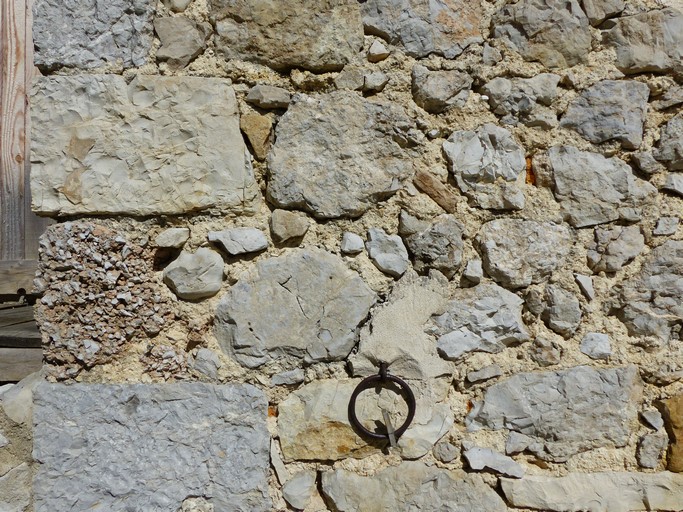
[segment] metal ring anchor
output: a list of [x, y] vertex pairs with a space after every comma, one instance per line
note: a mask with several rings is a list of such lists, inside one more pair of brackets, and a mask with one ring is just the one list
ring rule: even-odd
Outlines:
[[[414, 394], [406, 382], [398, 377], [389, 374], [387, 370], [388, 364], [384, 362], [380, 362], [380, 369], [378, 374], [367, 377], [361, 381], [352, 393], [348, 406], [348, 417], [351, 424], [358, 433], [372, 439], [392, 441], [398, 440], [403, 433], [407, 430], [414, 417], [416, 409], [416, 403]], [[408, 406], [408, 414], [406, 419], [401, 426], [392, 432], [390, 425], [386, 425], [387, 429], [387, 433], [378, 433], [370, 431], [363, 426], [358, 419], [356, 413], [356, 401], [361, 392], [379, 385], [384, 385], [390, 382], [397, 384], [405, 394], [406, 402]]]

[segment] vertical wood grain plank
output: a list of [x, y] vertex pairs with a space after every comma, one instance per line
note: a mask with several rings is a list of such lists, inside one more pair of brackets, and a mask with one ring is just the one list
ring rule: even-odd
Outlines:
[[25, 60], [26, 42], [26, 0], [3, 0], [1, 4], [0, 39], [1, 52], [0, 69], [0, 111], [1, 115], [0, 134], [0, 260], [15, 260], [24, 258], [25, 168], [26, 141], [25, 134], [26, 112], [26, 64]]

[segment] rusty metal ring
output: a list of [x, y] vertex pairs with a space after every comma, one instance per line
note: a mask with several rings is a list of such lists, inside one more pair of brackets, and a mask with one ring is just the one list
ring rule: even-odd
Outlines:
[[394, 431], [395, 438], [397, 441], [408, 428], [414, 417], [416, 409], [416, 403], [414, 394], [406, 382], [398, 377], [388, 374], [386, 363], [380, 363], [380, 370], [378, 374], [367, 377], [361, 381], [352, 393], [348, 406], [348, 417], [351, 424], [358, 433], [369, 438], [381, 440], [389, 440], [389, 432], [383, 434], [370, 431], [363, 426], [358, 419], [356, 413], [356, 401], [361, 392], [368, 389], [391, 382], [397, 384], [405, 394], [406, 402], [408, 406], [408, 414], [406, 419], [401, 426]]

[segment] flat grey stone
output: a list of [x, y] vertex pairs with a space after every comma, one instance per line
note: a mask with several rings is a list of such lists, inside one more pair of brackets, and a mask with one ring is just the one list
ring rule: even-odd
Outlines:
[[26, 462], [8, 471], [8, 472], [0, 477], [0, 509], [4, 512], [23, 512], [29, 509], [32, 499], [32, 472], [30, 467]]
[[337, 76], [334, 80], [336, 89], [341, 90], [345, 89], [352, 90], [361, 90], [365, 82], [365, 75], [367, 69], [357, 66], [351, 65], [347, 65]]
[[305, 375], [303, 369], [298, 368], [293, 370], [282, 372], [272, 376], [271, 381], [271, 386], [292, 385], [298, 384], [304, 381]]
[[487, 96], [488, 102], [492, 110], [496, 115], [501, 116], [501, 123], [508, 125], [516, 125], [520, 123], [532, 127], [537, 126], [550, 129], [557, 126], [557, 115], [547, 107], [552, 106], [558, 95], [558, 84], [561, 78], [558, 74], [540, 73], [531, 78], [509, 78], [497, 77], [486, 83], [482, 88], [483, 94]]
[[233, 228], [220, 231], [212, 231], [208, 233], [208, 240], [213, 243], [217, 243], [230, 255], [237, 255], [261, 251], [267, 249], [268, 245], [268, 241], [264, 233], [260, 230], [256, 228], [240, 227], [242, 228]]
[[222, 365], [219, 357], [217, 353], [209, 349], [204, 348], [200, 348], [197, 353], [194, 359], [193, 365], [193, 369], [211, 379], [216, 379], [218, 375], [218, 370]]
[[161, 232], [155, 239], [155, 243], [158, 247], [165, 248], [181, 248], [186, 243], [190, 236], [190, 232], [189, 228], [170, 228]]
[[640, 13], [632, 16], [623, 16], [615, 20], [615, 26], [605, 33], [604, 41], [616, 49], [616, 64], [619, 69], [626, 74], [633, 74], [647, 72], [667, 73], [671, 72], [676, 76], [680, 77], [683, 72], [683, 12], [672, 7]]
[[595, 241], [589, 245], [587, 253], [588, 266], [596, 273], [603, 272], [616, 272], [636, 258], [643, 250], [645, 246], [645, 240], [638, 225], [618, 226], [610, 228], [596, 227], [594, 235]]
[[463, 272], [462, 277], [471, 283], [476, 284], [480, 282], [483, 277], [483, 272], [482, 261], [477, 258], [468, 261]]
[[592, 359], [599, 360], [608, 360], [612, 353], [609, 335], [602, 333], [590, 332], [583, 336], [580, 346], [580, 351]]
[[602, 369], [581, 366], [554, 372], [532, 373], [519, 373], [488, 388], [483, 401], [477, 402], [465, 420], [468, 430], [474, 431], [486, 428], [497, 430], [504, 428], [530, 436], [540, 443], [535, 454], [544, 460], [563, 462], [573, 455], [595, 448], [606, 446], [624, 447], [628, 441], [637, 412], [637, 404], [642, 393], [642, 387], [636, 366]]
[[640, 439], [637, 447], [636, 456], [639, 466], [644, 468], [653, 469], [657, 468], [664, 452], [668, 445], [669, 440], [667, 435], [665, 434], [650, 433], [643, 436]]
[[446, 214], [438, 216], [430, 222], [420, 222], [418, 226], [410, 221], [411, 216], [402, 210], [399, 220], [399, 233], [402, 237], [412, 257], [414, 269], [419, 273], [425, 273], [432, 269], [438, 270], [448, 278], [452, 278], [459, 268], [462, 260], [463, 244], [463, 227], [454, 215]]
[[445, 441], [439, 441], [434, 447], [432, 451], [433, 454], [436, 459], [444, 463], [449, 463], [456, 459], [460, 454], [460, 450], [456, 446], [449, 442]]
[[662, 93], [656, 96], [656, 98], [650, 104], [654, 109], [661, 110], [665, 110], [679, 105], [683, 103], [683, 88], [679, 85], [671, 85], [665, 89]]
[[309, 220], [305, 215], [299, 212], [294, 212], [277, 209], [272, 212], [270, 222], [270, 227], [273, 240], [277, 243], [295, 243], [301, 240], [309, 228]]
[[476, 371], [468, 372], [466, 377], [467, 381], [471, 383], [475, 383], [485, 381], [502, 375], [503, 373], [502, 369], [497, 364], [493, 364], [484, 367]]
[[185, 251], [181, 252], [177, 259], [172, 262], [164, 269], [163, 276], [164, 281], [179, 298], [189, 300], [201, 299], [213, 296], [220, 290], [223, 278], [223, 260], [218, 252], [207, 248], [199, 248], [194, 254]]
[[410, 427], [401, 437], [398, 441], [398, 445], [402, 458], [412, 460], [418, 459], [429, 453], [437, 442], [450, 431], [455, 421], [453, 413], [449, 405], [444, 403], [432, 404], [428, 405], [429, 401], [423, 399], [418, 401], [420, 407], [428, 407], [430, 410], [428, 415], [423, 414], [417, 417]]
[[521, 453], [528, 449], [531, 446], [538, 443], [531, 437], [525, 435], [511, 430], [506, 441], [505, 452], [506, 454], [511, 455]]
[[503, 512], [508, 510], [500, 496], [476, 475], [459, 476], [446, 470], [427, 466], [423, 463], [406, 461], [398, 466], [387, 468], [371, 476], [364, 476], [342, 469], [322, 473], [322, 488], [325, 495], [339, 512], [350, 512], [363, 510], [370, 503], [378, 510], [447, 510], [451, 512]]
[[522, 478], [526, 472], [525, 468], [509, 457], [494, 451], [488, 448], [479, 447], [475, 446], [465, 450], [463, 454], [471, 469], [478, 471], [488, 469], [505, 476], [517, 478]]
[[385, 60], [391, 54], [388, 48], [379, 40], [374, 40], [370, 47], [368, 51], [367, 57], [369, 62], [376, 63]]
[[181, 69], [198, 56], [206, 48], [206, 40], [211, 30], [210, 25], [206, 23], [198, 24], [188, 18], [178, 16], [174, 17], [155, 18], [154, 23], [154, 28], [161, 42], [161, 46], [156, 53], [157, 60], [168, 64], [169, 68], [173, 70]]
[[640, 171], [648, 175], [654, 174], [663, 170], [663, 165], [656, 160], [652, 151], [645, 151], [641, 152], [632, 153], [631, 157], [632, 161]]
[[209, 0], [209, 13], [216, 30], [215, 44], [218, 54], [227, 59], [241, 59], [262, 64], [281, 71], [296, 67], [318, 72], [341, 70], [363, 47], [363, 34], [360, 10], [357, 2], [350, 0], [322, 3], [315, 0], [304, 0], [294, 3], [274, 3], [268, 0]]
[[343, 360], [356, 343], [358, 326], [365, 318], [375, 299], [375, 294], [354, 271], [348, 269], [340, 257], [315, 249], [293, 249], [280, 256], [263, 259], [243, 274], [218, 304], [216, 315], [216, 335], [223, 350], [233, 355], [241, 364], [254, 368], [274, 359], [286, 361], [290, 358], [292, 366], [298, 366], [303, 362]]
[[636, 149], [642, 144], [644, 123], [646, 115], [649, 90], [647, 84], [632, 80], [603, 80], [591, 86], [581, 93], [579, 97], [570, 104], [559, 126], [575, 131], [593, 143], [600, 143], [612, 140], [618, 140], [626, 149]]
[[619, 15], [625, 8], [625, 0], [581, 0], [581, 4], [592, 26], [597, 26], [607, 19]]
[[337, 91], [332, 93], [315, 96], [298, 96], [278, 123], [275, 143], [268, 157], [270, 176], [267, 192], [269, 200], [277, 207], [303, 209], [318, 218], [358, 217], [376, 203], [390, 196], [400, 188], [400, 182], [412, 172], [411, 156], [404, 148], [415, 144], [420, 136], [403, 109], [397, 105], [383, 102], [371, 102], [352, 92]]
[[245, 99], [249, 103], [256, 105], [258, 107], [265, 109], [274, 109], [287, 108], [291, 101], [291, 94], [285, 89], [268, 85], [260, 84], [251, 88]]
[[353, 255], [358, 254], [363, 251], [365, 247], [365, 243], [363, 239], [358, 235], [354, 233], [350, 232], [344, 232], [343, 235], [340, 247], [341, 252], [344, 254], [349, 254]]
[[533, 361], [534, 361], [542, 367], [552, 366], [560, 363], [562, 352], [561, 347], [556, 343], [541, 337], [535, 339], [530, 349], [530, 355]]
[[542, 317], [548, 327], [555, 332], [565, 337], [570, 337], [578, 327], [581, 321], [582, 313], [579, 302], [574, 294], [556, 285], [548, 285], [545, 292], [546, 306], [542, 314]]
[[584, 296], [591, 302], [595, 297], [595, 293], [593, 285], [593, 277], [580, 274], [574, 274], [575, 280]]
[[465, 0], [451, 0], [447, 3], [443, 2], [434, 3], [427, 0], [369, 0], [361, 3], [365, 33], [381, 37], [390, 43], [403, 46], [405, 53], [412, 57], [425, 57], [433, 53], [451, 59], [461, 54], [467, 46], [482, 41], [479, 25], [485, 11], [479, 3]]
[[362, 88], [361, 88], [363, 92], [368, 93], [377, 93], [382, 91], [389, 82], [389, 76], [381, 71], [373, 71], [364, 74], [364, 80]]
[[418, 277], [414, 271], [409, 271], [395, 284], [386, 302], [373, 311], [372, 319], [361, 331], [358, 352], [350, 357], [353, 374], [365, 376], [377, 373], [377, 363], [378, 359], [389, 363], [391, 370], [402, 377], [409, 379], [428, 379], [452, 374], [452, 365], [439, 357], [433, 338], [423, 331], [431, 315], [442, 309], [448, 301], [448, 284], [446, 279], [437, 273], [429, 277]]
[[664, 421], [660, 412], [656, 409], [649, 409], [642, 412], [641, 417], [647, 424], [649, 426], [655, 430], [660, 430], [664, 425]]
[[669, 191], [673, 192], [683, 197], [683, 174], [669, 174], [662, 188]]
[[675, 234], [677, 230], [680, 221], [680, 217], [662, 217], [657, 220], [657, 223], [653, 231], [653, 235], [658, 236], [666, 236]]
[[510, 479], [501, 479], [502, 490], [507, 500], [513, 507], [530, 508], [554, 512], [605, 511], [616, 512], [650, 511], [652, 510], [671, 511], [679, 509], [683, 495], [683, 475], [667, 472], [650, 473], [634, 472], [618, 472], [580, 473], [575, 472], [563, 477], [528, 476], [520, 480]]
[[631, 336], [651, 337], [662, 342], [670, 340], [674, 327], [682, 323], [683, 315], [683, 241], [669, 240], [651, 251], [645, 260], [639, 273], [635, 275], [617, 287], [617, 315], [626, 326]]
[[486, 272], [490, 276], [500, 284], [508, 288], [520, 288], [545, 281], [553, 271], [564, 264], [570, 249], [572, 237], [567, 225], [518, 219], [505, 218], [492, 220], [483, 225], [477, 238]]
[[452, 106], [460, 107], [464, 106], [467, 100], [472, 82], [472, 78], [468, 74], [458, 71], [432, 71], [417, 63], [412, 70], [412, 93], [415, 103], [429, 113], [440, 113]]
[[366, 249], [371, 260], [379, 270], [393, 277], [397, 278], [403, 275], [409, 267], [410, 262], [407, 250], [400, 236], [396, 235], [388, 235], [382, 228], [370, 228], [367, 234]]
[[50, 69], [62, 67], [70, 67], [90, 69], [118, 62], [125, 68], [146, 64], [153, 39], [152, 19], [155, 13], [156, 2], [149, 0], [117, 0], [105, 2], [93, 2], [89, 0], [77, 0], [66, 2], [59, 0], [36, 0], [33, 4], [34, 61], [39, 68]]
[[32, 126], [31, 185], [33, 192], [33, 210], [44, 215], [103, 214], [147, 215], [188, 213], [210, 208], [243, 214], [253, 210], [260, 196], [250, 163], [250, 158], [240, 132], [234, 90], [222, 79], [187, 77], [165, 77], [137, 75], [129, 85], [122, 76], [112, 75], [41, 76], [34, 84], [31, 103]]
[[540, 61], [544, 66], [552, 68], [565, 68], [584, 62], [591, 49], [591, 39], [589, 21], [576, 0], [523, 0], [514, 4], [506, 4], [492, 18], [492, 36], [499, 38], [512, 48], [518, 51], [526, 61]]
[[455, 131], [443, 144], [443, 149], [450, 163], [450, 169], [460, 189], [480, 207], [490, 209], [518, 210], [524, 207], [524, 196], [523, 189], [526, 167], [523, 149], [509, 131], [492, 124], [485, 124], [475, 131]]
[[585, 227], [613, 221], [630, 214], [633, 209], [639, 211], [656, 192], [655, 188], [649, 183], [635, 177], [627, 163], [616, 157], [607, 158], [597, 153], [581, 151], [571, 146], [554, 146], [549, 149], [548, 156], [553, 175], [555, 197], [560, 203], [564, 217], [573, 227]]
[[427, 327], [427, 332], [437, 337], [437, 348], [441, 356], [448, 360], [458, 360], [468, 356], [471, 352], [478, 351], [497, 353], [509, 346], [517, 345], [529, 340], [529, 334], [521, 318], [521, 313], [523, 302], [518, 296], [492, 283], [483, 283], [472, 288], [458, 289], [454, 292], [443, 313], [434, 315]]
[[35, 389], [44, 379], [42, 372], [35, 372], [25, 377], [18, 383], [1, 395], [1, 405], [5, 414], [14, 422], [18, 424], [31, 425], [33, 416], [33, 393]]
[[282, 490], [283, 496], [287, 503], [296, 509], [305, 509], [316, 489], [316, 485], [317, 471], [303, 471], [294, 475], [283, 485]]
[[55, 512], [101, 508], [105, 510], [160, 510], [177, 511], [188, 496], [205, 497], [217, 510], [268, 511], [271, 504], [268, 494], [269, 450], [270, 437], [266, 426], [267, 400], [262, 392], [250, 385], [230, 385], [216, 386], [194, 383], [151, 385], [129, 385], [79, 384], [63, 385], [44, 383], [37, 388], [35, 394], [34, 455], [39, 465], [34, 482], [35, 512]]

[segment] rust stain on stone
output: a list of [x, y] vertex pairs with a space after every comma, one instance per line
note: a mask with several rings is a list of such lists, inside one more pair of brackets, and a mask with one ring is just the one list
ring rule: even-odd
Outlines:
[[536, 186], [536, 177], [532, 167], [532, 159], [529, 155], [526, 158], [526, 172], [525, 183], [528, 184]]

